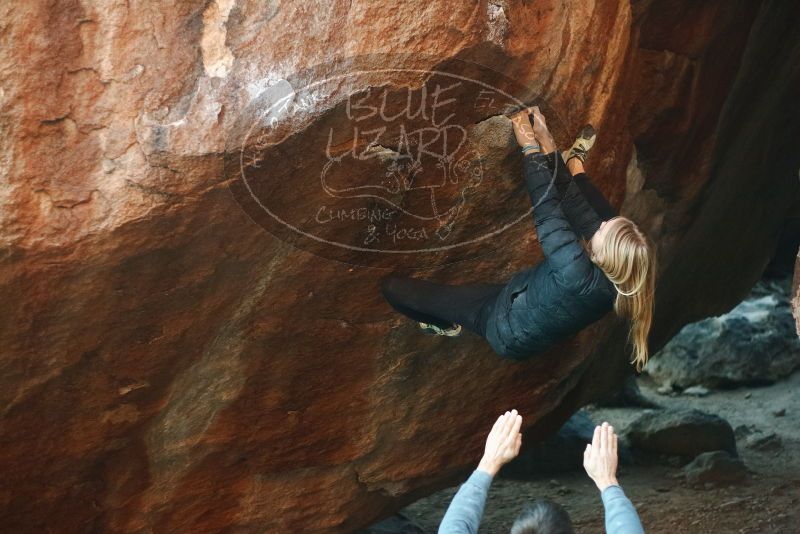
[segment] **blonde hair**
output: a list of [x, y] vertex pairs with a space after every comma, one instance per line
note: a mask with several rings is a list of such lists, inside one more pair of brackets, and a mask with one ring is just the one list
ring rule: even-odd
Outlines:
[[629, 218], [618, 216], [608, 221], [602, 243], [598, 250], [592, 252], [592, 259], [604, 272], [618, 291], [613, 308], [618, 315], [630, 319], [631, 325], [627, 340], [632, 343], [634, 358], [630, 363], [635, 363], [637, 372], [641, 372], [649, 359], [648, 336], [652, 324], [656, 273], [656, 258], [655, 249], [645, 234]]

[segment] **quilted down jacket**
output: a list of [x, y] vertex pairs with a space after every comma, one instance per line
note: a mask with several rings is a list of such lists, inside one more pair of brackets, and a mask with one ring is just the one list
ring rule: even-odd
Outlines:
[[[612, 309], [617, 294], [615, 287], [602, 270], [591, 261], [579, 238], [590, 239], [603, 220], [615, 216], [614, 210], [588, 181], [586, 174], [571, 176], [558, 151], [548, 154], [527, 154], [523, 159], [525, 181], [533, 206], [533, 219], [545, 259], [534, 267], [515, 274], [500, 293], [492, 306], [486, 329], [486, 339], [497, 353], [508, 358], [523, 360], [547, 349], [601, 318]], [[593, 200], [593, 206], [586, 198]]]

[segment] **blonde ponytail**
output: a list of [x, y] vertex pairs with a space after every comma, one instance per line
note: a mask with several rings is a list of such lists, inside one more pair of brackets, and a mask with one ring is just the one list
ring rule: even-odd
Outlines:
[[614, 309], [618, 315], [629, 319], [631, 324], [627, 337], [633, 348], [633, 359], [630, 363], [635, 363], [637, 372], [641, 372], [649, 359], [648, 338], [653, 316], [656, 270], [656, 256], [654, 248], [649, 240], [630, 219], [620, 216], [613, 219], [614, 223], [607, 227], [600, 250], [593, 254], [595, 261], [613, 283], [617, 291]]

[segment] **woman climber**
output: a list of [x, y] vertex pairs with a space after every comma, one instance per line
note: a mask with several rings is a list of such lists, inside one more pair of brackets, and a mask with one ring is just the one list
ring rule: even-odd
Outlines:
[[593, 127], [585, 126], [567, 154], [565, 165], [538, 107], [532, 107], [511, 116], [514, 133], [523, 153], [524, 178], [534, 207], [533, 219], [545, 259], [534, 267], [517, 273], [505, 284], [446, 285], [408, 277], [388, 276], [381, 283], [382, 294], [396, 310], [418, 322], [425, 332], [446, 336], [459, 336], [463, 327], [485, 338], [498, 355], [521, 361], [547, 349], [601, 318], [612, 309], [619, 315], [630, 320], [629, 338], [637, 371], [641, 371], [649, 357], [647, 340], [652, 320], [656, 268], [655, 251], [650, 241], [630, 219], [618, 215], [599, 191], [588, 180], [583, 165], [596, 137]]

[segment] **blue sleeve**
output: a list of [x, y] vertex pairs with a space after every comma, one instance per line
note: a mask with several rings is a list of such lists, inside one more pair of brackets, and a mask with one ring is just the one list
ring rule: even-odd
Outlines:
[[644, 534], [644, 530], [641, 523], [635, 508], [632, 503], [626, 496], [621, 487], [616, 485], [608, 486], [601, 494], [601, 497], [604, 505], [605, 513], [605, 526], [607, 534]]
[[579, 241], [577, 236], [561, 207], [561, 200], [557, 189], [555, 172], [548, 167], [548, 156], [540, 153], [523, 155], [525, 181], [533, 206], [533, 216], [539, 242], [547, 259], [555, 269], [555, 279], [564, 285], [568, 285], [575, 280], [583, 281], [589, 278], [592, 270], [592, 263]]
[[475, 470], [464, 484], [462, 484], [447, 510], [438, 530], [438, 534], [454, 534], [467, 533], [474, 534], [478, 532], [478, 528], [483, 514], [485, 502], [492, 479], [491, 475], [481, 470]]

